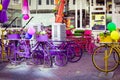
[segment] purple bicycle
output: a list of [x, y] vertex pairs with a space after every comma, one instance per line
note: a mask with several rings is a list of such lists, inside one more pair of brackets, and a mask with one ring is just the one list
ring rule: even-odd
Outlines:
[[54, 61], [55, 65], [61, 66], [65, 66], [67, 64], [68, 60], [67, 59], [66, 50], [64, 49], [65, 50], [61, 49], [60, 50], [57, 46], [59, 45], [55, 46], [55, 44], [51, 41], [38, 41], [35, 46], [37, 47], [32, 51], [32, 57], [34, 60], [34, 62], [38, 64], [39, 62], [44, 64], [45, 65], [50, 66], [48, 67], [52, 67]]
[[[11, 63], [15, 63], [16, 64], [22, 62], [27, 59], [30, 58], [31, 53], [30, 52], [30, 45], [26, 43], [28, 42], [25, 40], [10, 40], [8, 47], [8, 50], [10, 47], [10, 51], [11, 53], [9, 55], [9, 59]], [[11, 47], [12, 47], [12, 48], [11, 49]]]
[[82, 50], [80, 46], [73, 41], [71, 40], [67, 40], [63, 41], [54, 41], [57, 42], [61, 42], [61, 43], [58, 48], [61, 49], [65, 49], [66, 50], [66, 54], [68, 59], [68, 61], [73, 63], [79, 61], [81, 59], [82, 55]]
[[52, 60], [49, 53], [47, 43], [45, 42], [39, 42], [39, 41], [33, 46], [32, 50], [33, 48], [32, 53], [31, 55], [34, 63], [35, 64], [43, 64], [48, 67], [52, 67]]

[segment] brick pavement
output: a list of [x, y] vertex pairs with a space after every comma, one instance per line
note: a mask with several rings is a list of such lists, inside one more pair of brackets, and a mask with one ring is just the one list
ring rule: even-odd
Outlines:
[[34, 65], [27, 65], [24, 61], [22, 64], [18, 65], [17, 66], [6, 63], [1, 63], [0, 66], [0, 80], [120, 80], [120, 66], [114, 71], [114, 75], [111, 77], [106, 76], [102, 77], [101, 77], [98, 75], [102, 72], [99, 71], [93, 66], [91, 58], [91, 55], [85, 54], [84, 54], [79, 62], [75, 63], [68, 63], [66, 66], [62, 67], [55, 66], [55, 65], [51, 68], [45, 68], [41, 65], [38, 66]]

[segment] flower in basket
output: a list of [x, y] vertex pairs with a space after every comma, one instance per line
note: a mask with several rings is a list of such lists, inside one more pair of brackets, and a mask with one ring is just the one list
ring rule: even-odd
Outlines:
[[44, 35], [48, 33], [45, 31], [39, 31], [41, 32], [36, 32], [37, 35]]
[[48, 36], [46, 32], [47, 31], [42, 31], [35, 33], [37, 34], [36, 37], [37, 41], [48, 41]]
[[45, 35], [46, 33], [46, 31], [41, 31], [40, 34]]
[[101, 33], [99, 34], [100, 42], [112, 42], [112, 40], [110, 36], [110, 32], [104, 32], [106, 33]]

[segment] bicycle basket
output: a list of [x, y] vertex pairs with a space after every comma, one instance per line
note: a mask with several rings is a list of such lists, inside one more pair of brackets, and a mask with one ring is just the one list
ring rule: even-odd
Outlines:
[[18, 34], [8, 34], [7, 37], [9, 39], [20, 39], [20, 35]]
[[46, 34], [44, 35], [37, 35], [36, 38], [37, 41], [48, 41], [48, 35]]
[[105, 36], [107, 37], [103, 36], [100, 36], [100, 42], [113, 42], [113, 41], [110, 36]]

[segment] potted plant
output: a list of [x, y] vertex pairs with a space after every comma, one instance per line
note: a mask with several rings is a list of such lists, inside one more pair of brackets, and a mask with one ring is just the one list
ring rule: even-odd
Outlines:
[[74, 32], [74, 36], [83, 36], [84, 32], [84, 30], [75, 30]]

